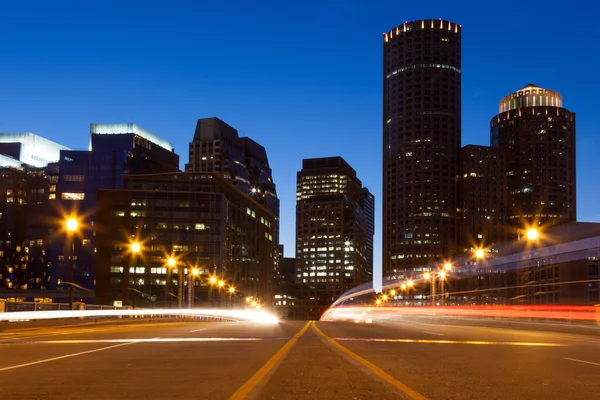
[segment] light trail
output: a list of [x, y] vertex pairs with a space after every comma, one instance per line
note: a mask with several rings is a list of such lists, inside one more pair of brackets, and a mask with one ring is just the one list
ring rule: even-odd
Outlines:
[[228, 319], [236, 321], [241, 321], [254, 322], [268, 324], [275, 324], [279, 322], [277, 317], [270, 313], [264, 311], [242, 310], [206, 309], [156, 309], [116, 310], [112, 309], [110, 310], [82, 310], [26, 311], [10, 312], [0, 313], [0, 321], [20, 321], [75, 318], [114, 317], [136, 317], [159, 316], [182, 316], [207, 317]]
[[369, 318], [393, 319], [405, 316], [439, 316], [458, 317], [481, 318], [485, 317], [511, 319], [571, 321], [595, 322], [600, 323], [600, 308], [593, 306], [543, 305], [518, 305], [512, 306], [493, 305], [489, 306], [449, 306], [439, 307], [423, 306], [419, 307], [403, 306], [340, 306], [328, 309], [321, 317], [321, 321], [341, 321], [364, 322]]

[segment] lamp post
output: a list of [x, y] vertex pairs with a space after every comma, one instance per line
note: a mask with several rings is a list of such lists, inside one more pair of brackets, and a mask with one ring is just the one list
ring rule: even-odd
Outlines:
[[430, 286], [430, 296], [431, 306], [435, 306], [436, 304], [436, 280], [435, 273], [426, 272], [423, 276], [424, 279], [429, 281], [430, 280], [431, 281]]
[[199, 275], [200, 270], [196, 268], [192, 268], [194, 269], [188, 270], [188, 307], [189, 309], [193, 308], [193, 298], [194, 300], [193, 291], [194, 277]]
[[448, 274], [452, 269], [452, 264], [448, 262], [447, 261], [444, 265], [444, 269], [443, 270], [439, 272], [440, 280], [440, 287], [441, 305], [445, 307], [445, 282], [446, 274]]
[[231, 307], [233, 308], [233, 296], [235, 293], [235, 287], [231, 286], [230, 286], [228, 290], [229, 294], [230, 301], [229, 302]]
[[[77, 230], [79, 224], [77, 218], [69, 218], [66, 222], [66, 226], [69, 238], [70, 238], [70, 279], [71, 283], [75, 284], [75, 277], [74, 254], [75, 233]], [[69, 285], [69, 306], [70, 310], [73, 310], [73, 295], [74, 297], [73, 289], [73, 285]]]
[[[135, 241], [130, 243], [130, 255], [129, 266], [130, 270], [133, 268], [134, 275], [136, 273], [137, 257], [138, 255], [141, 251], [141, 246], [139, 242]], [[135, 309], [135, 303], [136, 295], [133, 295], [133, 300], [134, 298], [133, 305]], [[128, 287], [129, 286], [129, 282], [128, 280], [127, 285], [128, 290], [135, 292], [135, 291]], [[128, 293], [128, 298], [130, 294], [131, 293]]]
[[222, 309], [223, 307], [223, 295], [221, 291], [224, 287], [225, 283], [223, 280], [219, 280], [217, 285], [219, 289], [219, 294], [221, 306]]
[[[183, 301], [183, 269], [179, 265], [177, 269], [178, 271], [178, 308], [181, 309], [183, 305], [182, 303]], [[170, 257], [167, 261], [167, 265], [171, 268], [175, 267], [177, 265], [177, 261], [174, 257]]]
[[479, 248], [475, 250], [476, 265], [477, 275], [476, 273], [477, 281], [477, 297], [478, 305], [481, 305], [481, 294], [479, 293], [480, 279], [480, 274], [479, 261], [484, 259], [485, 257], [485, 253], [483, 249]]

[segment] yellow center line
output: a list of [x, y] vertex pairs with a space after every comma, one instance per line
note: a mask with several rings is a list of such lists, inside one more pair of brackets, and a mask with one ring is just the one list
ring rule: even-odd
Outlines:
[[372, 363], [361, 357], [340, 344], [335, 340], [325, 334], [313, 323], [312, 327], [314, 331], [332, 346], [366, 367], [374, 373], [378, 377], [394, 387], [398, 389], [410, 398], [414, 400], [427, 400], [427, 398], [418, 392], [412, 389], [405, 384], [399, 381]]
[[309, 320], [304, 326], [296, 335], [287, 342], [251, 377], [228, 399], [231, 400], [240, 400], [245, 398], [265, 377], [269, 372], [289, 351], [303, 333], [307, 330], [311, 323]]

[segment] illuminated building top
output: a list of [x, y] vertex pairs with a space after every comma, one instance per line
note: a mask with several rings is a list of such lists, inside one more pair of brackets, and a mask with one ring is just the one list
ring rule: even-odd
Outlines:
[[386, 43], [392, 39], [412, 30], [430, 30], [434, 29], [438, 30], [442, 30], [455, 33], [461, 33], [462, 25], [449, 21], [444, 20], [440, 19], [430, 19], [411, 21], [407, 21], [403, 24], [398, 26], [387, 32], [383, 32], [384, 40]]
[[90, 134], [135, 134], [167, 150], [172, 151], [173, 149], [172, 143], [159, 137], [155, 134], [133, 123], [121, 123], [117, 124], [90, 124]]
[[499, 102], [499, 111], [500, 113], [524, 107], [547, 106], [558, 107], [562, 107], [562, 96], [559, 92], [545, 89], [530, 83], [516, 92], [506, 96]]
[[[37, 167], [44, 167], [49, 163], [58, 161], [60, 158], [60, 150], [70, 150], [66, 147], [30, 132], [23, 132], [19, 133], [0, 133], [0, 146], [1, 152], [6, 156], [1, 159], [7, 159], [9, 156], [22, 163]], [[17, 165], [13, 162], [9, 162], [6, 166]], [[3, 160], [2, 165], [6, 165]]]

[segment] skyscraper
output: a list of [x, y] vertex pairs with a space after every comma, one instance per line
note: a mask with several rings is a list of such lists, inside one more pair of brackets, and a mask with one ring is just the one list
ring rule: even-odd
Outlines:
[[420, 20], [405, 23], [384, 34], [383, 109], [383, 275], [394, 275], [432, 261], [441, 261], [451, 256], [455, 246], [458, 187], [457, 180], [461, 139], [461, 27], [455, 23], [442, 20]]
[[533, 84], [529, 84], [500, 100], [500, 113], [491, 119], [490, 128], [491, 146], [505, 149], [507, 157], [507, 171], [509, 202], [508, 220], [513, 229], [513, 237], [519, 236], [518, 230], [530, 224], [549, 226], [576, 221], [575, 113], [562, 107], [562, 97], [560, 93], [542, 88]]
[[224, 178], [230, 181], [242, 191], [266, 207], [270, 211], [279, 216], [279, 201], [268, 160], [265, 148], [253, 140], [247, 137], [239, 137], [237, 130], [216, 117], [198, 120], [193, 140], [189, 146], [189, 161], [185, 167], [185, 172], [213, 172], [221, 174]]
[[344, 292], [371, 279], [373, 266], [372, 255], [374, 206], [373, 195], [362, 184], [356, 175], [356, 171], [340, 157], [304, 159], [302, 169], [297, 175], [296, 242], [296, 282], [299, 286], [300, 296], [304, 298], [318, 299], [320, 307], [327, 306]]

